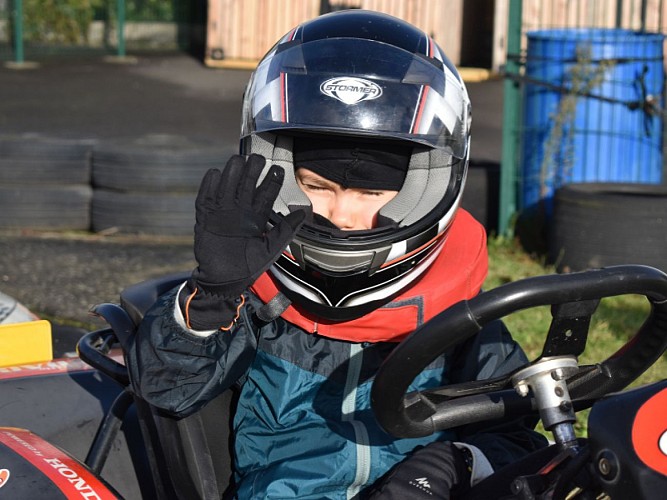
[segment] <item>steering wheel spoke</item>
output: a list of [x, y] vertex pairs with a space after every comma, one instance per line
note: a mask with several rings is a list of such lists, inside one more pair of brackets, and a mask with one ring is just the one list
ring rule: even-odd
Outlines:
[[591, 318], [599, 303], [600, 299], [593, 299], [551, 305], [553, 319], [547, 336], [541, 357], [547, 357], [573, 355], [578, 356], [584, 351], [588, 335]]

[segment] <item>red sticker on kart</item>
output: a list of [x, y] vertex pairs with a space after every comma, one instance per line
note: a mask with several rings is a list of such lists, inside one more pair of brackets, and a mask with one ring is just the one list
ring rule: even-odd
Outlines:
[[[46, 362], [0, 367], [0, 381], [5, 380], [35, 376], [53, 375], [94, 370], [92, 367], [78, 358], [61, 358]], [[124, 363], [122, 353], [120, 349], [112, 349], [107, 356], [119, 363]]]
[[[116, 500], [117, 498], [93, 473], [77, 461], [59, 449], [26, 430], [17, 428], [3, 427], [0, 431], [0, 443], [6, 446], [24, 458], [49, 478], [63, 493], [69, 499], [79, 498], [89, 500]], [[6, 472], [5, 481], [9, 478], [9, 471]]]
[[632, 430], [632, 441], [635, 451], [642, 462], [652, 469], [667, 476], [667, 389], [663, 389], [645, 402], [639, 409], [634, 420]]

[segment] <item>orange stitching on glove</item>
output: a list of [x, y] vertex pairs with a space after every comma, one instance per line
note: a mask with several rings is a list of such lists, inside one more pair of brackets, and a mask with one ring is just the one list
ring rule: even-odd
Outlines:
[[195, 288], [191, 295], [189, 295], [186, 301], [185, 306], [185, 317], [186, 325], [188, 329], [192, 329], [189, 318], [189, 307], [192, 300], [196, 294], [198, 290], [196, 287]]

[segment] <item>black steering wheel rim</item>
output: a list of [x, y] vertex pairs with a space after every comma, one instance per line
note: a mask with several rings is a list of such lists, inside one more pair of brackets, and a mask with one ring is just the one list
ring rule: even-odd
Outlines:
[[647, 321], [623, 347], [600, 364], [568, 383], [572, 399], [584, 407], [605, 394], [623, 389], [656, 361], [667, 348], [667, 275], [651, 266], [628, 265], [567, 274], [542, 276], [513, 282], [480, 294], [472, 299], [460, 302], [442, 312], [418, 329], [396, 347], [378, 371], [371, 392], [372, 407], [379, 422], [386, 431], [397, 437], [417, 437], [466, 424], [499, 418], [523, 415], [535, 410], [533, 397], [520, 397], [508, 383], [509, 376], [478, 384], [472, 395], [466, 395], [464, 389], [458, 396], [452, 396], [457, 390], [445, 390], [447, 397], [434, 399], [425, 391], [406, 394], [410, 383], [431, 362], [449, 349], [478, 333], [485, 324], [520, 310], [541, 306], [599, 299], [612, 296], [638, 294], [648, 298], [652, 309]]

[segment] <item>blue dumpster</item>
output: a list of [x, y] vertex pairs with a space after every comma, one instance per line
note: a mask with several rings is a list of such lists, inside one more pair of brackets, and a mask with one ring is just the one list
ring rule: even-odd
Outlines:
[[[621, 182], [660, 183], [662, 179], [662, 119], [661, 115], [664, 78], [663, 59], [663, 35], [617, 29], [559, 29], [534, 31], [527, 34], [526, 84], [523, 99], [523, 114], [520, 183], [520, 206], [524, 209], [536, 206], [542, 199], [548, 216], [551, 212], [552, 197], [555, 189], [565, 183], [592, 182]], [[573, 90], [585, 95], [573, 97]]]

